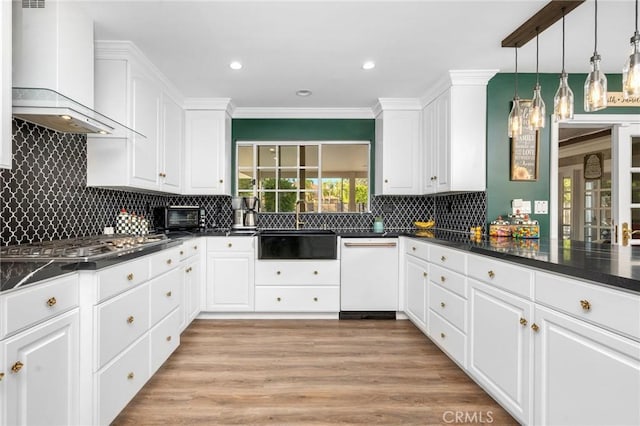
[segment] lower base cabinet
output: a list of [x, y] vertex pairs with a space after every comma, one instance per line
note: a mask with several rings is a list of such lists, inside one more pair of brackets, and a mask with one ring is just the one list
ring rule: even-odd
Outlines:
[[78, 309], [74, 309], [7, 339], [0, 344], [0, 350], [4, 355], [4, 365], [10, 366], [8, 371], [0, 371], [4, 374], [0, 382], [1, 397], [0, 423], [10, 425], [37, 425], [50, 424], [61, 425], [78, 424], [78, 404], [79, 372], [78, 366], [79, 346], [78, 334], [79, 320]]
[[336, 312], [340, 310], [340, 286], [257, 286], [255, 292], [255, 308], [256, 312]]
[[505, 292], [469, 278], [469, 307], [470, 311], [469, 332], [469, 356], [468, 371], [480, 384], [502, 403], [505, 408], [520, 422], [526, 424], [531, 423], [532, 373], [533, 366], [532, 351], [532, 332], [528, 325], [533, 317], [533, 303], [522, 298]]
[[254, 267], [255, 261], [254, 246], [254, 237], [209, 237], [207, 241], [206, 274], [206, 293], [205, 310], [221, 312], [254, 312]]
[[407, 314], [422, 330], [426, 330], [427, 322], [427, 315], [428, 303], [427, 299], [428, 273], [429, 267], [428, 263], [412, 256], [405, 256], [405, 263], [406, 297], [405, 309]]
[[595, 326], [541, 306], [535, 306], [535, 320], [538, 330], [535, 334], [535, 413], [532, 425], [640, 425], [640, 347], [638, 343], [614, 334]]

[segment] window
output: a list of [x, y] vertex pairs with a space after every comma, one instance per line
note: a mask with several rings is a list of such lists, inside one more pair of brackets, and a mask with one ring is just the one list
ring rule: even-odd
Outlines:
[[308, 212], [358, 212], [367, 211], [369, 206], [369, 172], [370, 142], [244, 142], [238, 141], [236, 147], [236, 192], [238, 196], [254, 196], [260, 198], [260, 212], [294, 212], [296, 200], [304, 200], [300, 210]]

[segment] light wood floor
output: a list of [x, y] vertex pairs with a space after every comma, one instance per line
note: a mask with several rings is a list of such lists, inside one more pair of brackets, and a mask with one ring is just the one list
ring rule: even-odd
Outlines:
[[297, 425], [352, 424], [418, 425], [455, 423], [455, 412], [468, 413], [467, 422], [471, 419], [493, 421], [493, 425], [518, 424], [499, 405], [470, 379], [409, 321], [267, 320], [197, 320], [182, 334], [180, 347], [115, 420], [115, 424], [202, 424], [206, 425], [249, 424]]

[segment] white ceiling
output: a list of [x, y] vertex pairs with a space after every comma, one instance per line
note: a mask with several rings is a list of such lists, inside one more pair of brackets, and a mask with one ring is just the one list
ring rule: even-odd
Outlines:
[[[379, 97], [420, 97], [451, 69], [498, 69], [502, 72], [514, 72], [514, 50], [500, 47], [502, 40], [548, 2], [539, 0], [483, 1], [307, 1], [220, 1], [150, 0], [104, 1], [84, 0], [82, 4], [95, 21], [95, 39], [100, 40], [132, 40], [185, 97], [229, 97], [238, 107], [307, 107], [356, 108], [371, 107]], [[599, 5], [599, 46], [604, 72], [619, 74], [629, 51], [629, 41], [634, 29], [634, 0], [600, 0]], [[566, 17], [567, 72], [587, 73], [593, 46], [594, 0], [588, 0]], [[540, 34], [540, 72], [558, 73], [561, 65], [561, 22]], [[535, 72], [535, 39], [519, 50], [519, 71]], [[364, 60], [375, 60], [376, 68], [369, 71], [361, 70]], [[299, 89], [310, 89], [314, 94], [306, 98], [297, 97], [294, 92]], [[245, 67], [239, 71], [232, 71], [228, 65], [233, 60], [241, 61]], [[543, 87], [543, 91], [555, 91], [556, 87]]]

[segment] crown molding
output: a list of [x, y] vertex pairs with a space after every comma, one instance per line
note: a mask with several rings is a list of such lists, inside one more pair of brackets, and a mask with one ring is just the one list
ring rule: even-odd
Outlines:
[[227, 112], [231, 117], [235, 108], [230, 98], [186, 98], [183, 103], [183, 108], [186, 110], [216, 110], [223, 111]]
[[304, 118], [327, 119], [370, 119], [374, 118], [371, 108], [297, 108], [275, 107], [235, 107], [232, 114], [232, 118]]
[[375, 105], [372, 108], [374, 116], [378, 116], [382, 111], [401, 110], [418, 110], [423, 109], [419, 98], [379, 98]]
[[448, 74], [443, 77], [420, 97], [420, 102], [423, 107], [427, 105], [449, 88], [452, 86], [486, 86], [489, 80], [499, 72], [499, 69], [489, 69], [485, 70], [449, 70]]

